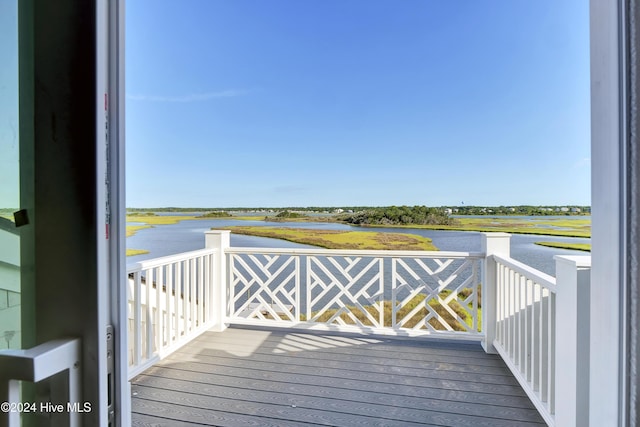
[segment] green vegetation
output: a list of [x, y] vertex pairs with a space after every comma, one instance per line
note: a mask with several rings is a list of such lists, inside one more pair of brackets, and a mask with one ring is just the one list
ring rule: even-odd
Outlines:
[[130, 212], [126, 215], [139, 216], [156, 216], [156, 213], [152, 212], [146, 212], [142, 211], [144, 212]]
[[231, 217], [233, 216], [229, 213], [225, 211], [211, 211], [213, 212], [208, 212], [199, 217], [200, 218], [222, 218]]
[[126, 222], [136, 222], [145, 223], [149, 225], [161, 225], [174, 224], [180, 221], [185, 220], [197, 219], [200, 217], [192, 216], [171, 216], [169, 215], [165, 216], [127, 215], [126, 218]]
[[540, 242], [535, 242], [537, 245], [555, 248], [567, 249], [584, 251], [591, 252], [591, 245], [586, 243], [574, 243], [554, 242], [550, 242], [542, 241]]
[[[462, 205], [460, 206], [445, 206], [434, 208], [442, 211], [451, 210], [454, 215], [507, 215], [542, 216], [573, 215], [589, 215], [592, 207], [584, 205], [547, 205], [543, 206], [525, 205], [501, 206], [476, 206]], [[185, 208], [173, 207], [147, 208], [128, 208], [127, 213], [138, 212], [205, 212], [217, 210], [224, 210], [230, 212], [253, 212], [260, 213], [284, 210], [299, 212], [312, 212], [326, 214], [331, 214], [345, 212], [352, 213], [362, 212], [368, 210], [384, 208], [377, 206], [333, 206], [329, 207], [311, 206], [282, 206], [277, 208], [271, 207], [198, 207], [189, 207]]]
[[19, 210], [18, 208], [0, 208], [0, 217], [3, 218], [7, 219], [12, 222], [14, 222], [14, 218], [13, 213]]
[[[462, 231], [493, 232], [503, 232], [515, 234], [545, 235], [550, 236], [575, 237], [590, 237], [590, 220], [578, 219], [549, 220], [542, 221], [486, 217], [488, 218], [456, 218], [456, 225], [395, 225], [392, 227], [403, 228], [412, 228], [441, 230]], [[384, 227], [384, 225], [374, 225], [368, 224], [367, 227]]]
[[128, 237], [132, 236], [138, 231], [142, 229], [150, 228], [153, 226], [149, 225], [137, 225], [133, 226], [127, 225], [126, 228], [126, 237]]
[[[433, 298], [428, 301], [429, 306], [443, 318], [445, 322], [451, 326], [454, 331], [466, 331], [467, 328], [454, 318], [436, 298]], [[473, 327], [472, 307], [465, 308], [458, 300], [452, 300], [448, 305], [466, 324], [469, 329]], [[423, 302], [426, 296], [422, 294], [416, 296], [401, 309], [397, 312], [397, 319], [402, 319]], [[426, 308], [421, 308], [402, 326], [406, 328], [412, 328], [417, 325], [420, 321], [426, 317], [428, 313]], [[364, 312], [355, 306], [348, 306], [349, 309], [358, 320], [365, 326], [373, 326], [372, 322], [369, 320]], [[392, 315], [392, 305], [391, 301], [385, 300], [383, 303], [383, 310], [384, 326], [391, 327]], [[325, 312], [316, 319], [317, 322], [325, 322], [332, 318], [336, 313], [338, 309], [330, 309]], [[481, 330], [481, 321], [482, 317], [481, 302], [481, 289], [479, 286], [478, 291], [478, 330]], [[433, 318], [427, 322], [436, 330], [447, 330], [437, 319]], [[375, 319], [377, 319], [378, 307], [373, 305], [367, 305], [363, 307]], [[346, 314], [342, 313], [339, 317], [348, 325], [354, 325], [357, 323]], [[465, 299], [472, 292], [472, 288], [465, 288], [460, 293], [461, 299]], [[440, 298], [444, 299], [451, 291], [444, 291], [440, 293]], [[302, 320], [306, 320], [305, 316], [301, 316]], [[317, 314], [312, 313], [312, 318]]]
[[139, 230], [152, 227], [156, 225], [161, 225], [174, 224], [180, 221], [185, 220], [196, 219], [199, 217], [191, 216], [160, 216], [143, 214], [141, 215], [126, 215], [126, 222], [131, 222], [142, 223], [142, 225], [126, 225], [126, 237], [132, 236]]
[[577, 205], [549, 206], [518, 205], [516, 206], [499, 206], [495, 207], [477, 206], [461, 206], [449, 207], [455, 215], [509, 215], [532, 216], [589, 215], [591, 210], [590, 206]]
[[375, 208], [352, 214], [342, 215], [338, 217], [340, 221], [356, 225], [382, 225], [386, 226], [405, 225], [455, 225], [456, 221], [448, 216], [442, 209], [433, 208], [429, 208], [425, 206], [416, 206], [410, 207], [406, 206]]
[[150, 252], [148, 250], [130, 249], [126, 249], [126, 256], [133, 256], [137, 255], [146, 254]]
[[312, 245], [330, 249], [357, 249], [380, 250], [419, 250], [432, 251], [438, 249], [431, 243], [431, 239], [416, 235], [399, 233], [373, 232], [347, 231], [270, 227], [260, 226], [235, 226], [226, 228], [237, 234], [249, 235], [281, 239], [298, 243]]
[[308, 219], [308, 216], [300, 213], [294, 212], [287, 210], [285, 210], [280, 212], [274, 216], [267, 216], [263, 219], [270, 221], [286, 221], [292, 219]]
[[205, 212], [214, 210], [217, 208], [193, 208], [171, 207], [161, 207], [157, 208], [127, 208], [127, 214], [131, 214], [135, 213], [135, 214], [143, 212]]

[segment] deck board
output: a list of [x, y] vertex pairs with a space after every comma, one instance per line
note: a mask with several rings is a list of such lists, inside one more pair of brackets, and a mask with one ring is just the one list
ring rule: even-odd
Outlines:
[[241, 328], [230, 328], [221, 333], [207, 332], [132, 380], [132, 424], [139, 426], [225, 425], [288, 426], [294, 425], [375, 426], [539, 426], [544, 424], [542, 419], [499, 357], [485, 354], [478, 344], [354, 336], [342, 334]]

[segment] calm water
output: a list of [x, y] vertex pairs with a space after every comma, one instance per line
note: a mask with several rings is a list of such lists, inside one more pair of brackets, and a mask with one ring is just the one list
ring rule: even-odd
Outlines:
[[[128, 263], [204, 248], [204, 232], [213, 228], [237, 225], [272, 226], [324, 229], [366, 231], [370, 229], [341, 224], [325, 223], [273, 222], [220, 219], [184, 220], [176, 224], [157, 226], [153, 228], [140, 230], [134, 236], [127, 238], [127, 248], [146, 249], [151, 253], [126, 258]], [[555, 275], [555, 266], [554, 255], [588, 255], [586, 252], [550, 248], [534, 245], [535, 241], [547, 241], [589, 243], [591, 239], [579, 238], [569, 238], [550, 236], [534, 236], [513, 234], [511, 238], [511, 253], [512, 257], [548, 274]], [[375, 231], [410, 233], [431, 238], [435, 246], [444, 251], [481, 251], [481, 234], [477, 232], [443, 231], [418, 229], [376, 228]], [[289, 248], [312, 248], [314, 247], [275, 239], [231, 234], [231, 245], [235, 247]]]

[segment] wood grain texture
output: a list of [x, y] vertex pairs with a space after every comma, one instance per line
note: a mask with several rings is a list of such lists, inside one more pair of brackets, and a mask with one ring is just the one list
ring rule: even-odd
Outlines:
[[137, 426], [235, 425], [260, 426], [276, 425], [393, 426], [540, 426], [545, 424], [498, 356], [485, 354], [478, 344], [370, 337], [342, 334], [239, 328], [230, 328], [221, 333], [208, 332], [132, 380], [133, 423]]

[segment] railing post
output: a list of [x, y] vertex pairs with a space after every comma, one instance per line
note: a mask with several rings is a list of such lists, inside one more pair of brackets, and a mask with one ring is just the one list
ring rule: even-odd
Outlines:
[[491, 255], [497, 254], [506, 257], [510, 257], [510, 239], [511, 235], [507, 233], [482, 233], [482, 251], [485, 255], [482, 282], [482, 325], [483, 335], [482, 346], [486, 353], [494, 354], [498, 353], [493, 344], [496, 337], [497, 307], [496, 299], [497, 291], [497, 273], [496, 262]]
[[556, 262], [556, 282], [557, 286], [556, 297], [555, 374], [555, 394], [558, 398], [555, 405], [555, 425], [568, 427], [589, 425], [589, 392], [590, 308], [590, 280], [591, 260], [590, 256], [555, 256]]
[[230, 247], [230, 230], [210, 230], [205, 232], [205, 247], [219, 249], [215, 257], [214, 270], [211, 279], [210, 287], [211, 297], [210, 302], [212, 311], [213, 329], [219, 331], [225, 330], [227, 326], [225, 323], [227, 316], [227, 285], [226, 249]]

